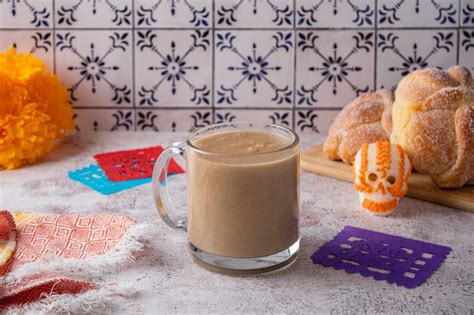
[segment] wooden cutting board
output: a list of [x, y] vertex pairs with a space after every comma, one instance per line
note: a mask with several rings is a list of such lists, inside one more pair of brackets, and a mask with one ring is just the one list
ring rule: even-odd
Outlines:
[[[442, 189], [432, 183], [430, 178], [426, 175], [419, 174], [414, 172], [410, 178], [409, 183], [408, 196], [426, 201], [443, 205], [468, 211], [474, 212], [474, 186], [465, 186], [459, 189]], [[303, 170], [349, 182], [352, 182], [352, 166], [346, 164], [342, 162], [329, 160], [325, 158], [322, 150], [323, 144], [311, 148], [301, 154], [301, 166]]]

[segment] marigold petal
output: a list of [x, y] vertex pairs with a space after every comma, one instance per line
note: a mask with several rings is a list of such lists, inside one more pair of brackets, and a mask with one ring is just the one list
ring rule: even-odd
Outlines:
[[32, 74], [46, 70], [46, 64], [35, 56], [31, 54], [26, 54], [22, 53], [16, 54], [16, 49], [12, 47], [4, 54], [0, 54], [0, 71], [9, 74], [15, 81], [20, 82], [29, 78]]
[[74, 129], [73, 114], [66, 88], [54, 74], [45, 71], [46, 64], [31, 54], [16, 54], [14, 49], [10, 49], [5, 53], [0, 53], [0, 168], [13, 169], [27, 163], [34, 163], [52, 149], [58, 140], [64, 137], [65, 131]]

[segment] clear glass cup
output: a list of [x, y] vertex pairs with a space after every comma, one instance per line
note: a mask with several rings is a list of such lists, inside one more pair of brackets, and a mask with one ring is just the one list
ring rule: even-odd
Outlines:
[[[298, 135], [288, 128], [271, 124], [259, 123], [225, 123], [208, 126], [191, 133], [184, 142], [175, 143], [161, 154], [154, 168], [152, 187], [155, 204], [160, 215], [166, 224], [173, 228], [186, 231], [188, 236], [188, 246], [195, 262], [209, 270], [227, 274], [253, 274], [274, 271], [286, 267], [296, 259], [299, 248], [299, 195], [300, 167], [299, 160], [300, 148]], [[288, 144], [284, 147], [267, 153], [239, 154], [221, 154], [209, 152], [194, 145], [196, 140], [209, 135], [228, 131], [258, 131], [276, 134], [286, 139]], [[188, 204], [187, 214], [181, 214], [171, 206], [171, 197], [168, 192], [167, 175], [168, 165], [172, 157], [184, 157], [186, 165]]]

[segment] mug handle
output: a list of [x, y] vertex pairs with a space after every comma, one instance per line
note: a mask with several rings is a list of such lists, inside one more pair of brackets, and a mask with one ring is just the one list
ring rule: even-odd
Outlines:
[[167, 179], [169, 163], [172, 157], [184, 157], [185, 153], [183, 142], [177, 142], [163, 151], [158, 158], [154, 166], [152, 181], [152, 188], [154, 201], [157, 209], [163, 221], [169, 226], [176, 229], [180, 229], [186, 231], [186, 215], [175, 214], [176, 210], [171, 205], [171, 200], [168, 188]]

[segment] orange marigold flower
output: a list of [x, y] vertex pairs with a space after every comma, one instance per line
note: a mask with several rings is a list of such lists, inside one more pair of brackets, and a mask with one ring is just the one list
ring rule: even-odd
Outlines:
[[46, 64], [31, 54], [16, 54], [15, 49], [11, 48], [5, 53], [0, 53], [0, 169], [14, 169], [26, 163], [34, 163], [52, 149], [58, 140], [63, 138], [66, 132], [74, 129], [73, 112], [69, 102], [67, 91], [56, 75], [46, 71]]

